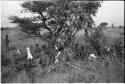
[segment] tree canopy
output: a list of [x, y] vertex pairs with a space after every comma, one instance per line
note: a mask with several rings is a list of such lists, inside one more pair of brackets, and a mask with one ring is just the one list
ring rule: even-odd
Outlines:
[[102, 24], [101, 22], [99, 26], [101, 27], [105, 27], [109, 24], [106, 22], [102, 22]]
[[[19, 34], [23, 36], [23, 38], [37, 37], [42, 39], [45, 40], [50, 40], [54, 42], [56, 42], [57, 39], [62, 37], [66, 39], [71, 43], [73, 40], [74, 36], [78, 30], [92, 28], [92, 26], [94, 23], [93, 18], [91, 17], [95, 16], [98, 11], [98, 8], [101, 7], [101, 2], [100, 0], [92, 1], [94, 0], [82, 1], [73, 0], [75, 1], [69, 0], [53, 0], [51, 1], [27, 1], [22, 4], [21, 5], [22, 9], [23, 7], [24, 9], [22, 13], [26, 13], [29, 12], [38, 15], [29, 18], [25, 17], [24, 18], [20, 18], [17, 16], [13, 16], [9, 17], [12, 23], [15, 23], [19, 25], [20, 26], [20, 30], [24, 33], [23, 34]], [[41, 35], [40, 31], [43, 29], [45, 29], [49, 31], [49, 33], [47, 36]]]

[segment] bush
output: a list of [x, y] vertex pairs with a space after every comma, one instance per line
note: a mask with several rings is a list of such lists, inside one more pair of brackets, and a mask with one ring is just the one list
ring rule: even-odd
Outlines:
[[90, 36], [89, 40], [91, 45], [95, 51], [96, 51], [97, 55], [102, 56], [104, 53], [105, 55], [105, 48], [104, 47], [107, 43], [105, 42], [107, 42], [102, 30], [97, 28], [96, 30], [95, 28], [95, 32]]
[[113, 49], [113, 53], [117, 54], [116, 55], [116, 59], [119, 59], [119, 61], [123, 61], [124, 59], [124, 38], [119, 38], [117, 39], [116, 39], [112, 45]]

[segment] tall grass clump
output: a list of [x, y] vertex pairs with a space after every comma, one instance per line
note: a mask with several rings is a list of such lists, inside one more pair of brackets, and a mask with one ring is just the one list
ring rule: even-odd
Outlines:
[[68, 82], [71, 83], [90, 83], [95, 81], [95, 75], [90, 72], [91, 73], [86, 73], [85, 69], [84, 71], [82, 71], [78, 70], [74, 68], [73, 67], [68, 76]]
[[4, 83], [5, 83], [11, 80], [12, 74], [12, 68], [13, 62], [11, 58], [9, 56], [5, 55], [1, 55], [1, 82]]

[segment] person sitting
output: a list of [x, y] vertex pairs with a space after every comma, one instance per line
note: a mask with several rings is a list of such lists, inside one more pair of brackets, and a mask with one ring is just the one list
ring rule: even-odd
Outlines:
[[41, 54], [41, 47], [40, 49], [39, 44], [35, 44], [35, 46], [33, 52], [34, 60], [35, 62], [39, 67], [40, 63], [41, 58], [39, 57], [43, 56]]
[[57, 51], [57, 55], [55, 57], [55, 63], [59, 62], [60, 59], [61, 61], [63, 57], [60, 56], [64, 49], [65, 48], [61, 45], [56, 46], [55, 44], [55, 50]]
[[33, 59], [33, 57], [30, 50], [30, 47], [28, 47], [26, 48], [27, 52], [27, 58], [28, 60]]

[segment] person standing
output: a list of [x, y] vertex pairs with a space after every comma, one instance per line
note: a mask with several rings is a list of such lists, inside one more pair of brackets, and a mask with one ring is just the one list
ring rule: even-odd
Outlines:
[[39, 44], [35, 44], [33, 51], [34, 61], [38, 66], [40, 65], [41, 55], [41, 47], [40, 49]]
[[40, 49], [39, 44], [35, 44], [34, 54], [35, 58], [39, 58], [39, 57], [41, 53], [41, 47]]
[[7, 34], [5, 37], [5, 43], [4, 41], [6, 49], [9, 50], [9, 41], [10, 43], [9, 36]]

